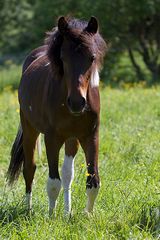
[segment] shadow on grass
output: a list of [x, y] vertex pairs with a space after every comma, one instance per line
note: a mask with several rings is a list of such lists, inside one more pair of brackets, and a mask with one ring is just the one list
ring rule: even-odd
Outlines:
[[2, 227], [12, 222], [16, 222], [17, 223], [22, 220], [22, 218], [26, 220], [29, 220], [32, 216], [33, 218], [34, 212], [29, 212], [24, 205], [24, 204], [20, 203], [22, 204], [19, 204], [15, 206], [2, 206], [0, 209], [0, 222]]
[[139, 224], [140, 229], [150, 231], [151, 234], [155, 237], [160, 237], [160, 206], [144, 206], [141, 212], [140, 220], [138, 226]]

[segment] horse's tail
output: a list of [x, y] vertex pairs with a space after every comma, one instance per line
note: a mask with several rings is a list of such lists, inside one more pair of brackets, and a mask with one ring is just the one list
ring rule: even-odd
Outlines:
[[11, 152], [11, 158], [10, 163], [7, 174], [7, 179], [9, 183], [10, 184], [11, 184], [16, 180], [17, 180], [21, 171], [22, 165], [24, 161], [23, 143], [23, 133], [21, 125], [20, 124], [17, 135], [13, 144]]

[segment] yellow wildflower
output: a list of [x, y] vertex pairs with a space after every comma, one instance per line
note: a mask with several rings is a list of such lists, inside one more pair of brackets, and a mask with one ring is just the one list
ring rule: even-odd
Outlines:
[[86, 173], [86, 176], [89, 176], [92, 175], [87, 172]]

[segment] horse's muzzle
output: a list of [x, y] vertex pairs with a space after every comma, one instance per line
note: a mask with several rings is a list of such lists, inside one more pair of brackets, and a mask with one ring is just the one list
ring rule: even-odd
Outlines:
[[83, 97], [77, 98], [79, 99], [74, 99], [70, 97], [68, 97], [67, 100], [67, 105], [70, 112], [72, 114], [76, 116], [77, 116], [81, 115], [84, 111], [86, 103], [86, 99]]

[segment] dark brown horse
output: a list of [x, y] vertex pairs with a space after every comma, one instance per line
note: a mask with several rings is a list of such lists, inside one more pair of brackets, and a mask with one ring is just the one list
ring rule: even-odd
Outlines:
[[27, 57], [23, 66], [22, 76], [19, 88], [20, 117], [21, 122], [11, 153], [11, 160], [8, 172], [9, 182], [12, 183], [18, 176], [23, 164], [23, 171], [26, 187], [26, 198], [29, 210], [31, 207], [31, 199], [32, 183], [36, 167], [34, 159], [34, 152], [37, 139], [40, 133], [44, 134], [45, 143], [49, 169], [49, 177], [47, 183], [47, 191], [49, 199], [49, 214], [51, 215], [56, 204], [56, 200], [60, 191], [61, 183], [58, 167], [59, 153], [61, 147], [65, 142], [65, 156], [62, 171], [62, 184], [64, 189], [65, 211], [68, 214], [71, 210], [71, 185], [74, 175], [74, 159], [80, 142], [85, 154], [88, 174], [86, 183], [88, 200], [86, 210], [91, 213], [99, 189], [100, 183], [98, 172], [98, 144], [99, 122], [100, 107], [99, 88], [99, 72], [105, 52], [106, 46], [105, 42], [98, 32], [98, 23], [95, 17], [91, 17], [89, 22], [73, 19], [61, 17], [58, 21], [58, 27], [48, 34], [45, 40], [45, 45], [36, 49]]

